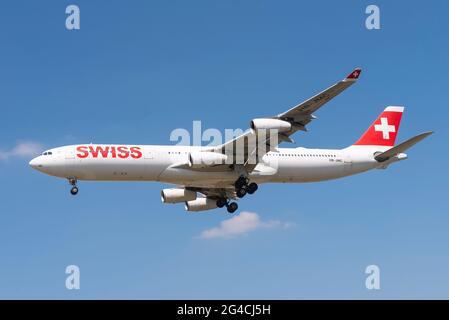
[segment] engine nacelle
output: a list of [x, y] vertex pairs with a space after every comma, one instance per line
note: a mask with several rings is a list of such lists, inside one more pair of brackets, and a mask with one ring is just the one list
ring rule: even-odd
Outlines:
[[256, 130], [268, 130], [273, 129], [278, 131], [279, 132], [286, 132], [291, 130], [292, 126], [290, 122], [285, 121], [277, 119], [273, 119], [261, 118], [259, 119], [255, 119], [251, 121], [250, 125], [251, 129]]
[[161, 199], [163, 203], [176, 203], [189, 201], [194, 200], [197, 198], [197, 193], [193, 191], [184, 189], [182, 188], [172, 188], [170, 189], [163, 189], [161, 192]]
[[189, 154], [189, 161], [188, 163], [191, 168], [203, 168], [211, 166], [225, 163], [227, 159], [227, 156], [223, 154], [219, 153], [211, 152], [193, 152]]
[[208, 210], [217, 208], [216, 200], [208, 198], [198, 198], [195, 200], [191, 201], [187, 201], [185, 204], [185, 208], [187, 211], [191, 211], [195, 212]]

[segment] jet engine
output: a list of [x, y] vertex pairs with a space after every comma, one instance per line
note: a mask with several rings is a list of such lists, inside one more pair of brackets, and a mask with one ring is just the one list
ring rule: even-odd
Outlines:
[[196, 200], [188, 201], [185, 204], [185, 208], [187, 211], [191, 211], [195, 212], [208, 210], [217, 208], [216, 200], [208, 198], [197, 198]]
[[184, 189], [185, 188], [171, 188], [169, 189], [163, 189], [161, 192], [161, 199], [163, 203], [176, 203], [188, 201], [195, 200], [197, 196], [197, 193], [193, 191]]
[[273, 129], [278, 131], [279, 132], [285, 132], [290, 131], [292, 126], [290, 122], [285, 121], [277, 119], [271, 119], [261, 118], [259, 119], [255, 119], [251, 121], [250, 125], [251, 129], [256, 130], [268, 130]]
[[188, 163], [190, 168], [203, 168], [211, 166], [220, 164], [224, 164], [227, 159], [227, 156], [223, 154], [219, 153], [211, 152], [191, 152], [189, 155], [189, 161]]

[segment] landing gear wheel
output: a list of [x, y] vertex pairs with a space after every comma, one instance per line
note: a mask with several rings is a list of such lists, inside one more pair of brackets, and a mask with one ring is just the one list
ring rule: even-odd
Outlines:
[[234, 185], [236, 189], [240, 189], [247, 184], [248, 180], [248, 179], [243, 176], [241, 176], [235, 181]]
[[67, 178], [69, 182], [72, 187], [70, 191], [70, 192], [72, 195], [76, 195], [78, 192], [78, 187], [76, 186], [77, 182], [76, 178], [70, 177], [68, 178]]
[[74, 186], [75, 187], [72, 187], [70, 191], [72, 195], [76, 195], [78, 192], [78, 187]]
[[222, 208], [223, 207], [227, 204], [227, 200], [223, 198], [218, 198], [220, 199], [217, 199], [216, 203], [218, 208]]
[[235, 202], [231, 202], [227, 207], [227, 211], [230, 213], [234, 213], [238, 208], [238, 204]]
[[236, 193], [237, 197], [242, 198], [246, 195], [247, 191], [246, 188], [243, 187], [238, 189], [237, 188]]
[[256, 192], [258, 188], [258, 185], [257, 184], [253, 182], [254, 183], [250, 183], [247, 188], [247, 190], [248, 194], [252, 194]]

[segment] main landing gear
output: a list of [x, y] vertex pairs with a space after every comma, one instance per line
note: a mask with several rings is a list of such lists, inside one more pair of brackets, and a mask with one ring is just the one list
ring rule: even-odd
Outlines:
[[227, 198], [219, 198], [216, 203], [217, 205], [217, 207], [221, 208], [225, 206], [226, 206], [228, 212], [230, 213], [234, 213], [238, 208], [238, 204], [235, 202], [231, 202], [226, 199]]
[[248, 194], [252, 194], [256, 192], [258, 188], [257, 184], [253, 182], [249, 184], [249, 179], [243, 176], [240, 176], [236, 181], [234, 184], [236, 191], [236, 193], [237, 197], [242, 198], [248, 193]]
[[[257, 183], [249, 183], [249, 179], [241, 175], [234, 183], [235, 191], [238, 198], [243, 198], [247, 194], [252, 194], [257, 191], [258, 187]], [[228, 213], [234, 213], [238, 208], [238, 204], [235, 202], [231, 202], [227, 197], [217, 198], [216, 203], [217, 207], [221, 208], [226, 206]]]
[[70, 191], [70, 192], [72, 195], [76, 195], [77, 194], [79, 190], [77, 186], [77, 180], [74, 178], [68, 178], [69, 182], [72, 186], [72, 187]]

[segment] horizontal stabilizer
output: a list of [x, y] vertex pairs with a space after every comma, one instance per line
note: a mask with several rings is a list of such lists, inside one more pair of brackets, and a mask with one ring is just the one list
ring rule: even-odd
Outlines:
[[418, 135], [382, 153], [375, 156], [375, 159], [380, 162], [383, 162], [403, 152], [422, 140], [433, 133], [432, 131], [428, 131], [430, 132], [425, 132]]

